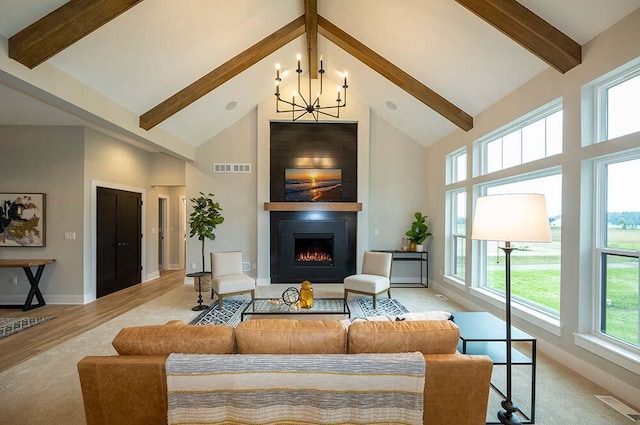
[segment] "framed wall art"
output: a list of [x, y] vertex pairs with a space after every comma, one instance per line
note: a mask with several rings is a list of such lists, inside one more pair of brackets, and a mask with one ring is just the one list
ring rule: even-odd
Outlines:
[[0, 247], [45, 247], [45, 193], [0, 193]]

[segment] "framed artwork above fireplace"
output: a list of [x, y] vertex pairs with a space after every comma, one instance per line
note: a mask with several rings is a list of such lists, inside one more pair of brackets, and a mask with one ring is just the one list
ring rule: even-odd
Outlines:
[[287, 168], [285, 171], [285, 201], [290, 202], [325, 202], [338, 201], [342, 200], [342, 169], [296, 168]]

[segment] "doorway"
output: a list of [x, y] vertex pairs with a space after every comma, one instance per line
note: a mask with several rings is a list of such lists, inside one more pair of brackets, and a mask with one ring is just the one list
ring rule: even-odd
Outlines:
[[169, 251], [168, 244], [169, 240], [168, 215], [168, 208], [169, 198], [161, 195], [158, 199], [158, 272], [162, 271], [168, 268], [169, 260]]
[[127, 191], [97, 186], [96, 199], [96, 294], [98, 298], [134, 285], [141, 282], [141, 243], [142, 203], [141, 194]]

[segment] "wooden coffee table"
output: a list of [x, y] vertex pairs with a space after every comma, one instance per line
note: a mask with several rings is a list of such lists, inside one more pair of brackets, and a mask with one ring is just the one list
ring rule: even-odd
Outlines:
[[338, 314], [350, 316], [350, 311], [348, 305], [343, 298], [314, 298], [313, 304], [313, 308], [303, 308], [287, 305], [280, 299], [260, 298], [256, 298], [245, 308], [241, 314], [241, 321], [245, 321], [245, 316], [256, 315], [281, 315], [304, 314]]

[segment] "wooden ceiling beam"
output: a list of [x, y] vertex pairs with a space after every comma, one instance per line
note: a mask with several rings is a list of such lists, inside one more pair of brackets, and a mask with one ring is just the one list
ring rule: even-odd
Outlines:
[[143, 0], [72, 0], [57, 9], [14, 35], [8, 40], [9, 57], [32, 69], [126, 11]]
[[512, 0], [455, 0], [460, 4], [481, 18], [562, 73], [568, 71], [581, 63], [582, 55], [581, 46], [576, 42], [543, 19], [516, 1]]
[[303, 34], [305, 30], [305, 16], [300, 16], [254, 45], [218, 67], [145, 113], [140, 118], [140, 127], [147, 131], [197, 100], [258, 62]]
[[310, 64], [309, 75], [311, 79], [318, 79], [318, 63], [317, 40], [317, 33], [318, 27], [317, 16], [317, 0], [305, 0], [305, 26], [307, 39], [309, 66]]
[[319, 15], [318, 20], [319, 33], [323, 36], [408, 93], [462, 129], [467, 131], [473, 128], [473, 118], [462, 110], [383, 57], [360, 42], [324, 18]]

